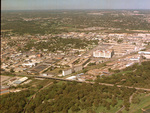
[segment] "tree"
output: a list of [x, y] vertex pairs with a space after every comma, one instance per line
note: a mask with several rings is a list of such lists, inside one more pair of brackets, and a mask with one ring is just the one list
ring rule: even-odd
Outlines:
[[107, 110], [110, 110], [110, 103], [107, 102], [106, 106]]
[[59, 70], [59, 73], [62, 73], [62, 70]]
[[96, 100], [94, 100], [94, 106], [97, 107], [99, 106], [99, 102], [96, 98]]
[[123, 41], [123, 39], [120, 39], [116, 42], [118, 43], [122, 43]]
[[74, 106], [70, 109], [74, 112], [77, 112], [81, 109], [79, 107], [75, 106]]
[[117, 100], [113, 98], [112, 101], [112, 106], [115, 107], [113, 106], [117, 105]]
[[14, 69], [12, 67], [10, 70], [11, 73], [14, 73]]

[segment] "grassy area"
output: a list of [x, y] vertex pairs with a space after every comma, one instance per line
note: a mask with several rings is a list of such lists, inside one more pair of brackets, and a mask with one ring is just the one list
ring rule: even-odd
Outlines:
[[149, 105], [144, 108], [142, 109], [147, 109], [145, 110], [150, 109], [150, 105]]
[[0, 76], [8, 76], [13, 77], [17, 75], [12, 74], [3, 74]]
[[103, 67], [107, 65], [105, 64], [109, 62], [104, 62], [106, 63], [101, 63], [96, 65], [88, 66], [85, 68], [88, 70], [94, 69], [98, 69]]
[[[138, 104], [131, 104], [130, 109], [130, 113], [142, 113], [142, 110], [140, 109], [145, 108], [147, 108], [145, 107], [150, 108], [150, 95], [144, 94], [139, 94], [138, 97], [140, 99], [140, 103]], [[123, 110], [123, 113], [129, 113], [129, 111], [127, 111]]]
[[58, 80], [57, 85], [61, 85], [66, 82], [64, 81], [59, 81]]

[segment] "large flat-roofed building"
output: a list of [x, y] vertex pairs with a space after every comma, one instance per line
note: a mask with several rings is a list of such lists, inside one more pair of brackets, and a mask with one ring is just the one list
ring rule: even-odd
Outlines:
[[113, 50], [97, 50], [93, 52], [93, 57], [98, 57], [107, 58], [111, 58], [113, 56], [114, 52]]
[[148, 51], [140, 51], [137, 53], [142, 54], [150, 55], [150, 52]]
[[150, 51], [139, 51], [138, 53], [147, 59], [150, 59]]
[[25, 77], [21, 78], [17, 80], [16, 79], [13, 83], [13, 85], [18, 85], [22, 83], [28, 79], [28, 77]]
[[62, 73], [63, 77], [64, 76], [71, 74], [72, 74], [72, 69], [66, 69], [68, 70], [63, 70]]
[[122, 44], [114, 44], [112, 47], [112, 48], [114, 51], [114, 55], [117, 56], [123, 56], [131, 53], [136, 52], [142, 49], [145, 49], [145, 47], [139, 46], [134, 45], [129, 43], [126, 43]]
[[83, 66], [81, 65], [75, 65], [77, 66], [73, 66], [73, 67], [62, 71], [62, 76], [65, 76], [71, 74], [75, 72], [81, 71], [83, 68]]

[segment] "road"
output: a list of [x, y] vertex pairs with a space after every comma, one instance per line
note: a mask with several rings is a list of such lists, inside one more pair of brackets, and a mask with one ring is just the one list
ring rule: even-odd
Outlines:
[[123, 107], [119, 109], [116, 113], [118, 113], [124, 109], [125, 107], [124, 105]]
[[[132, 99], [135, 93], [133, 93], [129, 98], [130, 105], [132, 103]], [[123, 107], [119, 109], [116, 113], [118, 113], [124, 109], [125, 108], [124, 104]]]
[[[62, 78], [58, 78], [45, 76], [34, 76], [32, 77], [39, 78], [51, 79], [55, 80], [66, 81], [73, 82], [74, 81], [80, 83], [86, 83], [93, 84], [96, 82], [82, 81], [74, 80], [70, 80]], [[143, 88], [128, 86], [120, 85], [116, 85], [118, 87], [124, 87], [128, 88], [133, 89], [133, 88], [137, 90], [150, 91], [150, 89]], [[110, 87], [114, 86], [115, 84], [101, 83], [99, 83], [99, 85], [112, 86]]]
[[132, 100], [135, 93], [134, 93], [130, 96], [129, 101], [131, 104], [132, 102]]
[[50, 83], [46, 85], [42, 88], [40, 89], [33, 95], [24, 108], [23, 113], [25, 113], [26, 109], [29, 104], [36, 96], [40, 91], [52, 84], [52, 82], [50, 82]]

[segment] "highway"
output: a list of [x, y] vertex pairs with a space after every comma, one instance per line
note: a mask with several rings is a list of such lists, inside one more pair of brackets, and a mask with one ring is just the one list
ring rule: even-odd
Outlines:
[[[62, 78], [58, 78], [45, 76], [33, 76], [31, 77], [37, 78], [50, 79], [63, 81], [74, 82], [74, 81], [80, 83], [85, 83], [94, 84], [94, 82], [85, 81], [71, 80]], [[124, 87], [128, 88], [133, 89], [133, 88], [137, 90], [150, 91], [150, 89], [143, 88], [128, 86], [120, 85], [116, 85], [118, 87]], [[110, 86], [110, 87], [114, 86], [115, 84], [101, 83], [99, 83], [99, 85]]]

